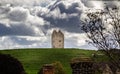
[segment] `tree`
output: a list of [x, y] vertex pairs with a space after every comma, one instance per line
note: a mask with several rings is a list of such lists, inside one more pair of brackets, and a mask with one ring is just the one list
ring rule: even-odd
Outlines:
[[4, 54], [0, 54], [0, 74], [26, 74], [24, 69], [20, 61], [19, 61], [15, 58], [9, 55]]
[[120, 59], [120, 57], [116, 57], [114, 53], [116, 53], [113, 50], [117, 51], [116, 50], [120, 51], [118, 50], [120, 47], [120, 17], [119, 8], [115, 6], [116, 7], [110, 8], [106, 6], [105, 10], [102, 10], [94, 12], [89, 12], [88, 10], [87, 17], [83, 22], [82, 20], [82, 24], [81, 29], [85, 32], [86, 36], [91, 40], [87, 41], [92, 44], [92, 45], [96, 47], [100, 50], [104, 50], [103, 51], [111, 60], [112, 64], [113, 64], [118, 68], [120, 68], [120, 63], [119, 65]]

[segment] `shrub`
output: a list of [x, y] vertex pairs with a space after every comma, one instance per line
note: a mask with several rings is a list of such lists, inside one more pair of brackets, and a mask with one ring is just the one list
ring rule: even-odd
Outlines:
[[15, 58], [9, 55], [4, 54], [0, 54], [0, 74], [25, 74], [24, 68], [23, 67], [21, 63]]
[[55, 69], [55, 74], [65, 74], [65, 73], [64, 69], [61, 63], [57, 61], [53, 63], [53, 65]]

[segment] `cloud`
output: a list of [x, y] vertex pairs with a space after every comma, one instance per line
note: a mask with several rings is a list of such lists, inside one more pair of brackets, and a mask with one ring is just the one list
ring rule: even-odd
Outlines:
[[65, 36], [65, 47], [79, 47], [79, 48], [83, 46], [87, 45], [89, 44], [85, 41], [88, 39], [83, 32], [81, 35], [80, 33], [76, 33], [64, 32]]
[[39, 37], [27, 36], [3, 36], [5, 37], [0, 37], [0, 43], [1, 41], [0, 46], [0, 50], [5, 49], [11, 49], [24, 48], [36, 48], [43, 47], [41, 48], [50, 47], [49, 43], [48, 42], [48, 38], [44, 36]]
[[83, 16], [84, 16], [85, 10], [90, 9], [94, 9], [95, 5], [99, 5], [97, 6], [100, 7], [102, 6], [102, 3], [92, 3], [91, 1], [85, 0], [44, 0], [4, 0], [0, 0], [0, 43], [1, 43], [0, 47], [3, 48], [20, 48], [31, 47], [29, 48], [36, 47], [51, 47], [51, 43], [50, 38], [53, 29], [60, 29], [64, 31], [65, 33], [65, 47], [73, 47], [78, 48], [76, 47], [83, 48], [87, 48], [85, 47], [92, 48], [85, 42], [86, 38], [82, 36], [85, 34], [81, 31], [80, 27], [81, 21], [80, 21]]
[[[50, 21], [50, 27], [53, 28], [59, 28], [65, 30], [67, 30], [69, 32], [79, 32], [80, 34], [81, 30], [79, 25], [81, 24], [80, 19], [80, 17], [82, 13], [86, 8], [83, 3], [80, 3], [82, 2], [77, 0], [73, 1], [69, 0], [68, 1], [64, 0], [59, 0], [57, 1], [52, 5], [47, 8], [50, 10], [46, 10], [49, 12], [47, 13], [41, 13], [41, 11], [38, 11], [37, 14], [38, 16], [44, 18], [44, 20], [48, 21], [49, 23]], [[46, 24], [45, 27], [46, 29]]]
[[37, 36], [44, 35], [43, 31], [41, 30], [44, 29], [43, 26], [45, 22], [46, 21], [42, 20], [44, 19], [31, 14], [31, 10], [29, 8], [19, 7], [21, 6], [15, 7], [11, 7], [4, 6], [0, 7], [1, 10], [0, 11], [1, 12], [0, 19], [0, 36], [9, 36], [13, 35], [20, 36]]
[[29, 0], [31, 1], [27, 0], [0, 0], [0, 5], [4, 5], [9, 4], [13, 6], [24, 6], [22, 5], [27, 6], [37, 6], [41, 5], [42, 6], [46, 6], [53, 1], [55, 0]]
[[77, 48], [84, 49], [96, 50], [98, 48], [93, 47], [93, 45], [87, 43], [86, 40], [89, 40], [84, 33], [80, 34], [81, 33], [68, 33], [66, 34], [65, 32], [65, 47], [68, 48], [75, 48], [73, 47]]
[[37, 36], [44, 35], [42, 31], [37, 30], [37, 27], [30, 25], [32, 24], [18, 23], [11, 23], [10, 27], [5, 26], [4, 24], [0, 24], [0, 36], [9, 36], [13, 35], [20, 36]]
[[0, 14], [7, 14], [10, 10], [10, 8], [5, 6], [0, 6]]
[[91, 9], [104, 9], [106, 6], [111, 7], [118, 6], [119, 8], [120, 4], [119, 5], [120, 1], [118, 0], [81, 0], [82, 3], [87, 7]]
[[18, 44], [13, 41], [8, 37], [0, 37], [0, 50], [5, 49], [11, 49], [15, 47], [12, 47], [17, 45]]
[[29, 12], [28, 10], [21, 7], [14, 7], [16, 8], [12, 8], [10, 12], [8, 14], [8, 18], [12, 21], [25, 21], [27, 19]]
[[[58, 0], [53, 3], [52, 3], [47, 7], [35, 6], [31, 7], [17, 6], [4, 6], [4, 9], [2, 6], [3, 11], [2, 9], [1, 12], [5, 12], [4, 17], [3, 19], [2, 17], [0, 23], [5, 25], [1, 25], [1, 30], [3, 30], [4, 34], [0, 32], [1, 36], [6, 35], [12, 35], [27, 36], [28, 35], [32, 36], [41, 35], [42, 32], [42, 35], [47, 32], [47, 30], [51, 29], [52, 28], [59, 28], [66, 31], [74, 33], [82, 33], [81, 28], [80, 30], [81, 18], [83, 12], [84, 14], [84, 10], [87, 9], [81, 1], [77, 0], [71, 1], [73, 0]], [[15, 0], [15, 3], [20, 1]], [[26, 0], [22, 0], [23, 2]], [[3, 27], [4, 29], [4, 30], [2, 29]], [[25, 32], [22, 31], [25, 30]], [[32, 0], [31, 2], [33, 2]]]

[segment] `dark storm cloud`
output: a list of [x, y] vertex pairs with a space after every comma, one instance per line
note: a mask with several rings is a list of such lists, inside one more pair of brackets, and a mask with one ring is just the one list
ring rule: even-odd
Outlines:
[[59, 8], [61, 13], [65, 13], [69, 14], [78, 13], [80, 11], [76, 8], [78, 7], [79, 9], [80, 3], [77, 2], [71, 3], [72, 4], [67, 7], [64, 2], [60, 1], [61, 2], [57, 2], [53, 5], [48, 7], [48, 10], [49, 8], [51, 12], [52, 11], [56, 9], [57, 8]]
[[69, 32], [80, 32], [80, 28], [79, 23], [80, 25], [79, 15], [75, 15], [75, 16], [70, 17], [66, 20], [67, 19], [55, 19], [51, 17], [45, 17], [43, 18], [51, 23], [51, 27], [50, 27], [46, 25], [44, 26], [46, 29], [53, 28], [58, 28], [63, 29]]
[[19, 35], [25, 36], [29, 35], [34, 36], [35, 34], [33, 30], [31, 29], [33, 28], [26, 25], [23, 23], [14, 24], [12, 23], [13, 24], [9, 27], [4, 25], [5, 24], [0, 23], [0, 36], [13, 35], [21, 36]]
[[[80, 22], [81, 12], [82, 14], [84, 7], [83, 9], [84, 5], [81, 4], [83, 3], [75, 2], [74, 2], [70, 4], [67, 5], [63, 2], [65, 1], [60, 0], [62, 1], [58, 1], [56, 2], [52, 5], [48, 7], [49, 10], [51, 10], [47, 13], [41, 15], [41, 13], [38, 13], [38, 16], [44, 18], [44, 20], [48, 21], [49, 22], [50, 22], [51, 27], [49, 28], [58, 28], [63, 29], [69, 32], [81, 32], [80, 26], [78, 26], [82, 23]], [[45, 27], [47, 27], [46, 24]]]

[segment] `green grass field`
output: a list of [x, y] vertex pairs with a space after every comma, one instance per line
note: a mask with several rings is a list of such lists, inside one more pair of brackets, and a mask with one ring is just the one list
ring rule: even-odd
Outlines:
[[25, 71], [29, 74], [37, 74], [37, 73], [41, 67], [45, 64], [50, 64], [56, 61], [60, 61], [62, 64], [66, 72], [66, 74], [72, 74], [70, 65], [70, 61], [72, 58], [79, 57], [92, 57], [92, 54], [97, 52], [93, 50], [89, 50], [75, 49], [49, 49], [45, 48], [47, 49], [24, 49], [8, 50], [1, 50], [0, 53], [9, 54], [14, 57], [18, 59], [23, 64]]

